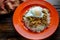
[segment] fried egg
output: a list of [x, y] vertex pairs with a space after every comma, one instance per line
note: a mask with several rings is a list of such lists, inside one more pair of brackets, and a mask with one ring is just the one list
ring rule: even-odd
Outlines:
[[43, 8], [39, 6], [34, 6], [36, 7], [31, 7], [28, 12], [28, 13], [25, 14], [25, 17], [30, 17], [28, 16], [37, 17], [42, 18], [44, 14], [43, 15], [42, 9], [43, 11]]

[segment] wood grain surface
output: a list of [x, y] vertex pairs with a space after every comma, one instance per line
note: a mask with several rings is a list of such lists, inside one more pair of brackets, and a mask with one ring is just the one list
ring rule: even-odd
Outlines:
[[[10, 14], [4, 15], [0, 15], [0, 40], [29, 40], [19, 35], [16, 31], [13, 26], [12, 20], [13, 12]], [[43, 40], [60, 40], [60, 22], [58, 28], [55, 33], [48, 38], [47, 38]], [[60, 3], [59, 5], [57, 4], [53, 6], [57, 9], [57, 10], [59, 13], [60, 16]], [[54, 4], [53, 2], [52, 4]]]

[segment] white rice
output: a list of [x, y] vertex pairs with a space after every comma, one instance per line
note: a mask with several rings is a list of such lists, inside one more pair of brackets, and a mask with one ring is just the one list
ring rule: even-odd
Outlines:
[[[42, 18], [44, 14], [42, 12], [42, 10], [45, 10], [47, 14], [47, 22], [49, 25], [50, 21], [50, 13], [47, 12], [49, 11], [45, 9], [47, 8], [38, 7], [40, 6], [35, 6], [35, 8], [33, 7], [29, 9], [28, 13], [25, 14], [25, 16], [24, 18], [23, 18], [27, 28], [34, 32], [39, 32], [43, 31], [46, 27], [43, 25], [38, 25], [38, 27], [31, 27], [33, 28], [29, 27], [29, 22], [25, 17], [27, 17], [31, 16], [36, 17], [37, 17], [36, 15], [34, 16], [34, 14], [32, 14], [31, 11], [34, 13], [35, 13], [34, 10], [38, 10], [38, 12], [40, 8], [41, 15], [42, 13], [43, 15], [42, 16], [38, 16], [40, 18]], [[35, 9], [38, 8], [39, 8], [39, 9]], [[47, 27], [48, 27], [48, 26], [47, 25]]]

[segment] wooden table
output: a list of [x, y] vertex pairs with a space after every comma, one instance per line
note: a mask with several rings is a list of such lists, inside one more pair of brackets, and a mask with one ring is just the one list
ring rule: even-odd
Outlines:
[[[0, 15], [0, 40], [27, 40], [27, 39], [19, 35], [16, 31], [13, 26], [12, 19], [13, 13], [5, 15]], [[58, 27], [58, 28], [55, 33], [48, 38], [44, 40], [60, 40], [60, 23]], [[59, 13], [60, 16], [60, 5], [54, 5], [54, 6], [57, 10]]]

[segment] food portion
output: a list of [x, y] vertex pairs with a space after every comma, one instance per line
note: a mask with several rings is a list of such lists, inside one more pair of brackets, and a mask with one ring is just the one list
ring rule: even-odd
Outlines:
[[21, 3], [22, 3], [22, 0], [0, 0], [0, 14], [5, 14], [15, 10], [17, 6]]
[[47, 8], [43, 8], [39, 6], [35, 6], [30, 8], [28, 9], [30, 10], [27, 10], [23, 17], [23, 20], [24, 24], [28, 30], [32, 31], [33, 32], [40, 32], [46, 29], [48, 26], [50, 22], [50, 13], [48, 9]]

